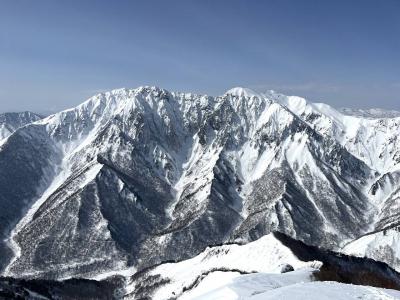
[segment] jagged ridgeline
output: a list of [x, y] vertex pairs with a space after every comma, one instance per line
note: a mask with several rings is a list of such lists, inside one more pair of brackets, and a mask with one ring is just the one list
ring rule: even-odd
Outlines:
[[[346, 244], [348, 254], [360, 249], [349, 243], [372, 231], [380, 232], [396, 223], [398, 212], [399, 183], [394, 178], [399, 175], [400, 155], [399, 137], [400, 129], [399, 118], [345, 115], [326, 105], [309, 103], [302, 98], [285, 96], [272, 92], [258, 94], [246, 89], [234, 88], [218, 98], [184, 93], [173, 93], [154, 87], [143, 87], [135, 89], [122, 89], [96, 95], [77, 107], [53, 115], [20, 128], [0, 142], [0, 264], [4, 275], [53, 279], [78, 276], [88, 278], [125, 269], [136, 271], [167, 261], [191, 258], [209, 246], [234, 242], [248, 243], [276, 230], [311, 244], [339, 251]], [[367, 250], [385, 248], [385, 261], [395, 268], [400, 266], [396, 248], [391, 247], [390, 241], [377, 235], [362, 242], [365, 249], [356, 255], [376, 257], [377, 253]], [[398, 231], [391, 231], [392, 238], [398, 238]]]

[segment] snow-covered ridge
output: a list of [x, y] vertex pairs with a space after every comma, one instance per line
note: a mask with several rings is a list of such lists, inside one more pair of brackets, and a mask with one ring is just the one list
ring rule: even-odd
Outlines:
[[[172, 92], [155, 87], [140, 87], [136, 89], [119, 89], [93, 96], [79, 106], [57, 113], [23, 128], [12, 135], [0, 150], [0, 162], [5, 170], [23, 168], [32, 172], [0, 176], [5, 203], [16, 204], [15, 215], [9, 222], [17, 225], [11, 233], [8, 246], [12, 246], [15, 254], [6, 269], [9, 275], [69, 277], [77, 275], [91, 277], [103, 272], [111, 274], [123, 269], [135, 270], [166, 260], [191, 257], [209, 245], [239, 240], [249, 242], [278, 229], [312, 243], [320, 243], [334, 248], [367, 232], [380, 222], [394, 216], [388, 208], [395, 185], [382, 179], [383, 174], [394, 172], [398, 169], [398, 125], [396, 119], [371, 120], [344, 115], [327, 105], [311, 103], [300, 97], [282, 95], [272, 92], [260, 94], [244, 88], [235, 88], [218, 97]], [[42, 245], [51, 245], [52, 266], [41, 260], [46, 250]], [[33, 180], [34, 190], [24, 185], [9, 184], [20, 181], [26, 175], [25, 181]], [[31, 199], [13, 199], [10, 194], [33, 195]], [[17, 150], [20, 161], [8, 160]], [[77, 245], [85, 250], [85, 256], [79, 253]], [[9, 186], [17, 186], [21, 191], [9, 190]]]
[[312, 103], [303, 98], [295, 96], [287, 96], [275, 93], [268, 93], [269, 96], [286, 107], [323, 135], [330, 135], [342, 145], [351, 153], [364, 162], [373, 169], [382, 174], [396, 170], [400, 168], [400, 143], [398, 137], [400, 134], [400, 115], [390, 118], [386, 116], [370, 118], [359, 115], [347, 114], [323, 103]]
[[[383, 174], [399, 168], [400, 160], [397, 137], [400, 133], [400, 118], [369, 118], [347, 114], [323, 103], [312, 103], [303, 98], [295, 96], [287, 96], [271, 91], [261, 94], [247, 88], [237, 87], [227, 91], [224, 95], [230, 95], [242, 99], [258, 98], [263, 101], [256, 101], [258, 107], [263, 102], [273, 101], [285, 107], [308, 123], [322, 134], [329, 134], [354, 155], [372, 168]], [[195, 102], [200, 101], [204, 107], [209, 106], [216, 106], [223, 101], [223, 97], [211, 97], [185, 93], [172, 93], [157, 87], [140, 87], [135, 89], [118, 89], [96, 95], [75, 108], [67, 110], [44, 119], [42, 123], [47, 123], [50, 130], [63, 122], [81, 119], [89, 123], [96, 124], [98, 128], [106, 123], [117, 114], [125, 112], [127, 115], [140, 101], [146, 101], [150, 108], [155, 108], [159, 114], [167, 107], [163, 104], [155, 103], [147, 95], [160, 95], [167, 98], [171, 95], [171, 109], [179, 111], [187, 110], [189, 113], [195, 103], [189, 103], [188, 100]], [[196, 117], [192, 114], [199, 112], [193, 110], [191, 117]]]
[[324, 135], [330, 135], [342, 145], [350, 152], [373, 169], [383, 174], [400, 168], [400, 143], [397, 137], [400, 135], [400, 112], [394, 111], [388, 111], [380, 109], [359, 110], [349, 109], [336, 109], [324, 103], [312, 103], [301, 97], [295, 96], [287, 96], [271, 90], [263, 93], [258, 93], [247, 88], [236, 87], [226, 92], [226, 94], [249, 98], [256, 97], [269, 99], [287, 108], [296, 115], [308, 123], [320, 133]]
[[224, 93], [227, 95], [231, 95], [239, 97], [248, 97], [246, 98], [255, 97], [262, 97], [261, 94], [258, 93], [248, 88], [240, 87], [237, 87], [230, 89]]

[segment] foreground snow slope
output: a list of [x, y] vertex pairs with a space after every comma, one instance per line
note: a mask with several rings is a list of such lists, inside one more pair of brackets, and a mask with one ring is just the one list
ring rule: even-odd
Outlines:
[[[255, 241], [245, 245], [239, 245], [235, 244], [219, 246], [207, 249], [196, 257], [176, 263], [166, 263], [139, 274], [132, 276], [125, 291], [125, 298], [138, 298], [148, 296], [157, 299], [168, 299], [171, 297], [186, 296], [186, 291], [190, 290], [204, 279], [219, 271], [223, 271], [222, 274], [226, 273], [228, 277], [232, 275], [237, 275], [249, 273], [280, 273], [289, 265], [296, 269], [303, 268], [313, 265], [316, 268], [320, 266], [320, 262], [303, 262], [294, 256], [293, 253], [271, 234], [269, 234]], [[309, 278], [313, 269], [308, 267], [307, 272]], [[209, 290], [212, 290], [213, 285], [207, 285]], [[155, 289], [150, 288], [158, 282]]]
[[[311, 281], [311, 273], [320, 266], [320, 262], [304, 262], [299, 260], [293, 253], [271, 234], [269, 234], [255, 241], [245, 245], [224, 245], [206, 249], [205, 251], [193, 258], [176, 263], [166, 263], [133, 276], [127, 280], [128, 284], [125, 290], [125, 297], [131, 299], [145, 297], [152, 297], [155, 299], [168, 299], [182, 296], [182, 300], [194, 296], [189, 292], [205, 280], [204, 286], [208, 291], [212, 291], [215, 284], [222, 284], [226, 278], [236, 277], [241, 274], [254, 273], [274, 273], [279, 274], [286, 269], [288, 265], [296, 269], [306, 268], [308, 270], [301, 272], [301, 278], [306, 277]], [[298, 276], [289, 276], [290, 280], [297, 282]], [[214, 279], [215, 274], [220, 274], [220, 278]], [[314, 269], [309, 267], [314, 265]]]
[[[126, 286], [119, 295], [125, 299], [258, 299], [398, 299], [400, 292], [392, 290], [364, 286], [348, 285], [339, 282], [352, 283], [382, 287], [399, 288], [400, 275], [389, 268], [385, 264], [366, 259], [362, 259], [345, 256], [307, 245], [278, 233], [274, 233], [245, 245], [226, 245], [209, 248], [194, 258], [174, 263], [166, 263], [142, 271], [126, 278]], [[322, 262], [311, 260], [314, 258], [319, 258]], [[307, 261], [300, 261], [299, 257]]]
[[400, 299], [400, 291], [363, 286], [350, 285], [336, 282], [312, 282], [312, 269], [302, 269], [297, 271], [281, 274], [271, 274], [263, 273], [242, 275], [238, 273], [215, 272], [207, 276], [200, 284], [179, 299], [222, 299], [226, 300], [243, 299], [266, 300], [272, 299], [275, 300], [336, 300], [381, 300]]

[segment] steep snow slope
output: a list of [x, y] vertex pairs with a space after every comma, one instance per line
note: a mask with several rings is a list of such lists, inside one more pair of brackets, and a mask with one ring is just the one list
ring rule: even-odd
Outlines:
[[389, 226], [393, 226], [396, 222], [399, 210], [396, 206], [398, 195], [400, 172], [400, 117], [388, 118], [366, 118], [355, 116], [342, 114], [326, 104], [318, 103], [308, 103], [305, 99], [297, 97], [280, 95], [275, 93], [270, 93], [270, 97], [281, 103], [301, 118], [321, 134], [331, 136], [351, 153], [358, 158], [367, 164], [371, 169], [376, 171], [376, 179], [370, 183], [368, 194], [369, 197], [377, 208], [377, 212], [374, 224], [370, 227], [377, 229], [382, 229]]
[[374, 118], [372, 119], [343, 114], [328, 105], [321, 103], [311, 103], [302, 98], [294, 96], [286, 96], [272, 92], [266, 95], [281, 103], [320, 133], [334, 137], [336, 141], [340, 142], [347, 150], [360, 159], [373, 169], [383, 174], [400, 168], [400, 141], [397, 139], [400, 132], [400, 117], [390, 118]]
[[[364, 255], [387, 262], [398, 268], [400, 256], [389, 236], [382, 239], [383, 229], [398, 226], [400, 211], [399, 202], [400, 180], [400, 117], [398, 113], [393, 111], [387, 112], [378, 109], [365, 111], [344, 109], [340, 112], [325, 104], [308, 103], [304, 98], [292, 96], [285, 96], [271, 92], [267, 95], [285, 106], [323, 135], [328, 135], [332, 137], [355, 156], [367, 164], [371, 169], [376, 171], [376, 179], [368, 184], [368, 196], [375, 208], [375, 216], [370, 225], [370, 231], [382, 231], [362, 238], [346, 247], [347, 252], [364, 256]], [[352, 251], [353, 245], [358, 250]]]
[[4, 139], [10, 135], [16, 130], [21, 127], [25, 125], [39, 120], [43, 117], [39, 115], [31, 112], [21, 112], [19, 113], [4, 113], [0, 114], [0, 144], [2, 139]]
[[[336, 249], [345, 243], [362, 235], [372, 226], [383, 202], [372, 199], [369, 190], [378, 177], [377, 168], [395, 167], [394, 156], [388, 156], [385, 162], [371, 164], [360, 155], [359, 147], [350, 147], [350, 139], [361, 126], [344, 134], [337, 131], [348, 123], [340, 114], [320, 105], [311, 105], [313, 109], [321, 112], [315, 124], [303, 116], [302, 110], [310, 106], [300, 98], [260, 95], [247, 89], [234, 88], [220, 98], [171, 92], [153, 87], [142, 87], [134, 90], [121, 89], [97, 95], [77, 107], [64, 111], [22, 128], [13, 134], [0, 147], [0, 231], [5, 243], [0, 243], [0, 262], [7, 275], [58, 278], [73, 276], [94, 276], [123, 269], [139, 270], [167, 260], [180, 260], [192, 257], [208, 246], [238, 240], [244, 242], [253, 241], [274, 230], [279, 230], [312, 244], [317, 244]], [[371, 149], [384, 147], [377, 142], [370, 141]], [[368, 131], [367, 137], [376, 138]]]

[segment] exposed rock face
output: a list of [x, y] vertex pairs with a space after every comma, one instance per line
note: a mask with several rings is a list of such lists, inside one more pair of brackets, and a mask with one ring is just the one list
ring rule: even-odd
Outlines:
[[[63, 278], [69, 276], [91, 276], [132, 266], [140, 269], [168, 260], [180, 260], [194, 256], [208, 246], [234, 241], [250, 242], [276, 229], [308, 243], [337, 249], [345, 242], [359, 237], [380, 221], [389, 219], [397, 213], [379, 203], [388, 203], [385, 197], [395, 188], [374, 188], [376, 197], [369, 192], [384, 172], [395, 172], [398, 153], [397, 140], [384, 146], [380, 136], [374, 140], [373, 129], [388, 128], [385, 136], [395, 137], [400, 127], [398, 120], [361, 120], [306, 103], [304, 99], [273, 94], [260, 95], [239, 88], [229, 91], [221, 97], [213, 97], [176, 93], [153, 87], [144, 87], [133, 90], [123, 89], [97, 95], [74, 109], [64, 111], [22, 128], [10, 136], [0, 147], [0, 231], [4, 241], [0, 246], [1, 265], [6, 275], [51, 278]], [[366, 129], [374, 125], [372, 132]]]

